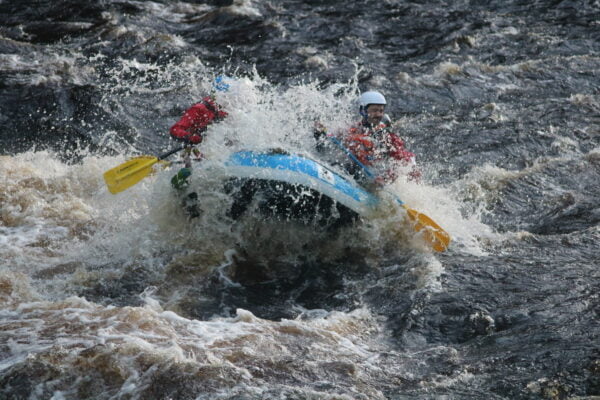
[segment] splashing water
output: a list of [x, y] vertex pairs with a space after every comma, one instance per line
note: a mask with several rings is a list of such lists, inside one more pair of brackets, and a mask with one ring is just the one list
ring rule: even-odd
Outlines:
[[[428, 2], [383, 2], [372, 8], [358, 2], [193, 2], [77, 1], [36, 2], [36, 6], [0, 1], [1, 134], [0, 188], [0, 398], [57, 399], [234, 399], [527, 398], [566, 398], [599, 394], [598, 316], [598, 181], [597, 4], [593, 2]], [[389, 101], [387, 108], [424, 175], [420, 185], [401, 178], [386, 189], [412, 207], [429, 215], [453, 236], [449, 251], [432, 254], [405, 221], [404, 210], [385, 197], [381, 207], [360, 223], [330, 233], [305, 224], [271, 222], [252, 212], [233, 222], [226, 212], [232, 200], [223, 190], [220, 164], [231, 152], [242, 149], [277, 149], [319, 159], [311, 129], [317, 120], [335, 133], [357, 118], [356, 94], [369, 89], [381, 90]], [[174, 147], [167, 132], [189, 106], [209, 94], [218, 74], [238, 79], [230, 92], [216, 94], [231, 116], [209, 130], [200, 148], [206, 157], [194, 166], [192, 181], [204, 211], [198, 219], [189, 222], [169, 181], [181, 165], [174, 163], [114, 197], [101, 181], [103, 172], [139, 154], [157, 155]]]

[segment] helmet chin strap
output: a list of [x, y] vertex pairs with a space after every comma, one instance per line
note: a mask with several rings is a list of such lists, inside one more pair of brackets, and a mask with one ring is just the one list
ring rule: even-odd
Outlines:
[[368, 118], [367, 109], [368, 106], [359, 106], [359, 112], [362, 117], [366, 120]]

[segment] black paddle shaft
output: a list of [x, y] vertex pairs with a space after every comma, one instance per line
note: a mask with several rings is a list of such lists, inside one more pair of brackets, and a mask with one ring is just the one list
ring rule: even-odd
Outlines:
[[186, 148], [185, 146], [177, 148], [176, 148], [169, 151], [157, 157], [159, 159], [157, 160], [162, 160], [173, 154], [182, 150]]

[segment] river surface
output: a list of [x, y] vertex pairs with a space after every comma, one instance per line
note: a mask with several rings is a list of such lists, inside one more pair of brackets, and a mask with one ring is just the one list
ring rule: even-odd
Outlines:
[[[599, 1], [395, 1], [261, 1], [0, 0], [0, 399], [590, 399], [600, 395], [600, 6]], [[178, 166], [168, 167], [116, 196], [108, 192], [101, 174], [138, 154], [157, 155], [174, 147], [167, 131], [185, 109], [210, 91], [212, 78], [222, 74], [237, 78], [240, 89], [221, 94], [231, 117], [213, 127], [201, 147], [207, 164], [226, 153], [232, 143], [245, 148], [275, 148], [316, 156], [311, 127], [316, 119], [331, 129], [341, 129], [357, 118], [356, 94], [373, 88], [388, 97], [388, 111], [424, 173], [420, 185], [401, 178], [387, 189], [446, 229], [453, 240], [448, 252], [434, 253], [404, 223], [403, 214], [390, 205], [368, 220], [334, 233], [299, 224], [271, 223], [251, 214], [233, 222], [222, 212], [229, 200], [219, 189], [217, 173], [196, 165], [194, 175], [204, 213], [190, 223], [168, 183]]]

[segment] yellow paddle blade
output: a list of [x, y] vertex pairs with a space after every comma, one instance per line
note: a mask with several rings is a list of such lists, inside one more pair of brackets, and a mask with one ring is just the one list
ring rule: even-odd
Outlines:
[[429, 217], [428, 216], [408, 207], [403, 205], [407, 212], [408, 217], [413, 221], [415, 231], [419, 232], [424, 230], [423, 235], [425, 239], [432, 247], [437, 252], [445, 251], [448, 247], [451, 239], [448, 233], [446, 232]]
[[153, 172], [152, 166], [160, 160], [156, 157], [150, 156], [141, 156], [132, 159], [120, 165], [105, 172], [103, 176], [110, 193], [115, 194], [127, 189], [135, 184]]

